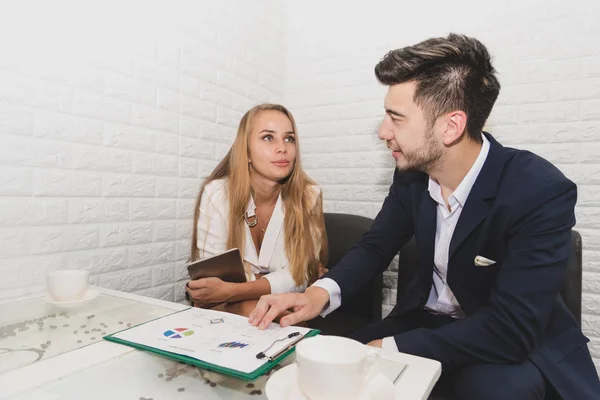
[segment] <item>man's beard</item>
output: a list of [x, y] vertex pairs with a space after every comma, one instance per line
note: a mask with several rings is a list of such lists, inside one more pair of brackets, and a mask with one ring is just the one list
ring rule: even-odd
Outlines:
[[433, 129], [429, 129], [425, 135], [425, 143], [421, 148], [408, 152], [402, 152], [403, 158], [403, 162], [401, 166], [398, 162], [396, 164], [398, 169], [402, 171], [409, 170], [414, 170], [428, 173], [438, 165], [442, 158], [443, 154], [442, 150], [435, 141], [433, 131]]

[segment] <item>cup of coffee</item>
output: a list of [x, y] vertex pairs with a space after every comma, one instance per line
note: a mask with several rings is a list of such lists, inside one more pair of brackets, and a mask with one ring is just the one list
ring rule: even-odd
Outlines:
[[296, 359], [298, 370], [298, 385], [303, 394], [312, 400], [346, 400], [357, 399], [370, 380], [376, 375], [378, 363], [380, 359], [380, 351], [352, 339], [334, 336], [323, 336], [319, 335], [301, 341], [296, 347]]
[[58, 302], [75, 301], [83, 298], [87, 292], [88, 286], [89, 271], [79, 270], [56, 270], [48, 273], [46, 279], [47, 289], [51, 299]]

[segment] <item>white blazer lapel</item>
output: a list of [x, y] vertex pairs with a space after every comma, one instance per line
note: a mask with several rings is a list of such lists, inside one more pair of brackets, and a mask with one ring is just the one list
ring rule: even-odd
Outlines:
[[281, 195], [279, 195], [270, 220], [265, 233], [261, 247], [258, 261], [260, 266], [268, 267], [272, 257], [284, 223], [284, 207]]

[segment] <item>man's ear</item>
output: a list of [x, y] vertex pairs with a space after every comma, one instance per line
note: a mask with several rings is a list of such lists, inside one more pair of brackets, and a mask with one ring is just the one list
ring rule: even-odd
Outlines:
[[466, 132], [467, 117], [464, 111], [456, 110], [458, 111], [453, 111], [447, 114], [444, 119], [445, 125], [445, 130], [443, 134], [443, 142], [447, 147], [459, 141]]

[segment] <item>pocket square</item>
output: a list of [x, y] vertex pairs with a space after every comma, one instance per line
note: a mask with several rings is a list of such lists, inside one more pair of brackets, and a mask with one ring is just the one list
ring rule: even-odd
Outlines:
[[476, 256], [474, 260], [475, 266], [488, 266], [492, 265], [496, 263], [496, 261], [492, 260], [482, 256]]

